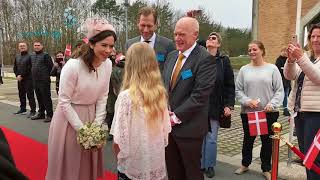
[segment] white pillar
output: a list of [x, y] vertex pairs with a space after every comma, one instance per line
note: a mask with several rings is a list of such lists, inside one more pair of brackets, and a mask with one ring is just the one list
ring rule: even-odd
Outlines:
[[295, 33], [297, 36], [297, 40], [300, 45], [301, 43], [301, 35], [300, 33], [301, 29], [300, 25], [301, 27], [301, 12], [302, 4], [302, 0], [297, 0], [297, 6], [296, 21], [296, 29]]

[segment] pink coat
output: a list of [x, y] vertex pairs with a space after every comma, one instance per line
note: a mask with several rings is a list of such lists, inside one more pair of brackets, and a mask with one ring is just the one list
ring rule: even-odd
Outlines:
[[288, 60], [284, 67], [284, 75], [286, 79], [295, 81], [292, 85], [292, 90], [289, 97], [288, 105], [289, 111], [293, 111], [295, 103], [297, 88], [297, 80], [302, 70], [305, 74], [301, 96], [301, 111], [308, 112], [320, 112], [320, 58], [316, 59], [315, 63], [311, 62], [307, 54], [304, 54], [301, 58], [294, 63], [288, 63]]

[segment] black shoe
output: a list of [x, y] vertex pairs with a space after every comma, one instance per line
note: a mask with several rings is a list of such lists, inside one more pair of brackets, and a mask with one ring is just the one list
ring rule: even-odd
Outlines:
[[292, 162], [297, 164], [301, 166], [305, 166], [303, 164], [303, 160], [299, 159], [295, 159], [293, 160], [292, 161]]
[[209, 178], [213, 178], [215, 175], [215, 171], [213, 167], [209, 167], [205, 172], [206, 176]]
[[45, 115], [43, 114], [39, 114], [38, 112], [38, 114], [31, 117], [31, 120], [34, 120], [45, 119]]
[[286, 116], [290, 116], [290, 113], [286, 107], [283, 112], [283, 115]]
[[43, 121], [46, 123], [51, 122], [52, 118], [53, 117], [45, 117], [47, 118]]
[[20, 110], [14, 113], [15, 114], [21, 114], [26, 112], [28, 111], [24, 110], [20, 109]]
[[28, 118], [30, 118], [36, 115], [36, 112], [31, 111], [27, 117]]

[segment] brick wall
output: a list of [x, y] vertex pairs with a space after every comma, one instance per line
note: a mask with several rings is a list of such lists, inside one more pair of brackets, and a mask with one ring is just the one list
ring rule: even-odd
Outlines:
[[[260, 40], [264, 43], [266, 50], [266, 55], [265, 60], [269, 62], [274, 63], [277, 57], [279, 56], [281, 47], [286, 46], [290, 40], [291, 35], [295, 33], [296, 11], [296, 0], [259, 0], [258, 9], [258, 40]], [[308, 13], [318, 2], [318, 0], [303, 0], [302, 5], [302, 11], [301, 13], [302, 17]]]

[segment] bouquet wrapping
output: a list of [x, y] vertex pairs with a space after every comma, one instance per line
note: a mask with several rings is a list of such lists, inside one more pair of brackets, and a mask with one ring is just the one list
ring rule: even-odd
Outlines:
[[79, 130], [77, 133], [77, 140], [78, 144], [80, 144], [83, 149], [88, 150], [95, 148], [101, 148], [106, 143], [107, 133], [108, 128], [107, 125], [94, 122], [86, 122], [83, 127], [79, 129]]

